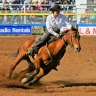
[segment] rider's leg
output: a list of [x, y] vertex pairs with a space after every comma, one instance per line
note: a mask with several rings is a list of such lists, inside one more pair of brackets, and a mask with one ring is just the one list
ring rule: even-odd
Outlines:
[[28, 50], [27, 55], [30, 55], [28, 54], [33, 55], [35, 52], [35, 54], [38, 53], [39, 48], [43, 46], [50, 38], [50, 35], [52, 35], [48, 32], [46, 32], [42, 39], [38, 42], [34, 44], [30, 50]]

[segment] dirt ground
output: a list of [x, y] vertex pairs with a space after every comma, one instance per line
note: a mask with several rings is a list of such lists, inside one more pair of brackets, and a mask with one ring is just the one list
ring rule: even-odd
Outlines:
[[[60, 66], [58, 66], [58, 71], [52, 70], [49, 74], [42, 78], [41, 78], [40, 82], [32, 86], [28, 87], [21, 84], [17, 79], [9, 80], [6, 77], [11, 61], [15, 58], [14, 56], [18, 48], [22, 42], [26, 40], [26, 36], [13, 36], [9, 37], [1, 36], [0, 39], [0, 96], [40, 96], [96, 96], [96, 36], [82, 36], [81, 39], [81, 48], [82, 48], [80, 53], [75, 53], [71, 47], [69, 46], [67, 47], [67, 51], [65, 54], [65, 55], [61, 61]], [[14, 72], [14, 76], [20, 72], [21, 70], [25, 69], [28, 65], [26, 61], [21, 61], [19, 67], [18, 65], [16, 69]]]

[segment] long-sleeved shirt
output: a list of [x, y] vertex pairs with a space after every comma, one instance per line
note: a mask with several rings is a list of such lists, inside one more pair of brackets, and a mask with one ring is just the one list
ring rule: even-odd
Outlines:
[[61, 14], [57, 15], [59, 16], [55, 18], [53, 14], [52, 12], [48, 17], [47, 15], [46, 23], [46, 27], [49, 33], [55, 36], [58, 34], [52, 29], [55, 28], [62, 29], [60, 28], [64, 27], [64, 25], [68, 26], [71, 25], [68, 21], [68, 19], [64, 16]]

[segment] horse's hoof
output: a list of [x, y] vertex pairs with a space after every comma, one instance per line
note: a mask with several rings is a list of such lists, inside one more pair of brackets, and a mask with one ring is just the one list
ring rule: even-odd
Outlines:
[[21, 80], [21, 83], [24, 84], [28, 82], [28, 78], [25, 78]]
[[31, 86], [33, 83], [30, 81], [24, 84], [26, 86]]
[[30, 86], [30, 83], [25, 83], [24, 86]]

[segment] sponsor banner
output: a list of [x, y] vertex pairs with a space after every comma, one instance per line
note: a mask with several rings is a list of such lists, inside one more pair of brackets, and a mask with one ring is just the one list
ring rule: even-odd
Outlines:
[[79, 31], [80, 35], [96, 35], [96, 27], [79, 27]]
[[12, 35], [17, 34], [15, 35], [19, 34], [17, 35], [22, 34], [32, 34], [32, 27], [28, 25], [0, 25], [0, 34], [5, 35], [7, 34]]
[[[96, 27], [95, 26], [93, 27], [89, 27], [83, 26], [85, 27], [81, 26], [78, 28], [79, 30], [80, 35], [96, 35]], [[64, 26], [64, 30], [67, 30], [66, 26], [65, 28]]]

